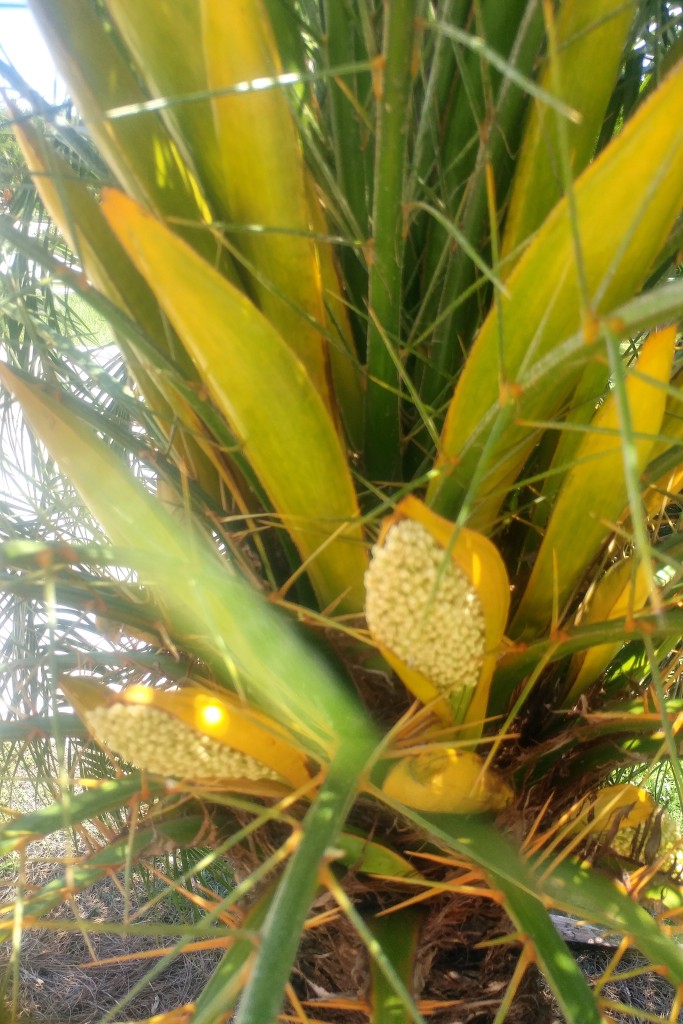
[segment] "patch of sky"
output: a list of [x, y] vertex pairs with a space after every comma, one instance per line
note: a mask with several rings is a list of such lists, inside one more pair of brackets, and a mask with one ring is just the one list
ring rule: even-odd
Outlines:
[[28, 84], [48, 102], [56, 104], [63, 102], [66, 96], [66, 88], [56, 69], [48, 49], [38, 29], [32, 14], [24, 0], [0, 0], [0, 60], [14, 68]]

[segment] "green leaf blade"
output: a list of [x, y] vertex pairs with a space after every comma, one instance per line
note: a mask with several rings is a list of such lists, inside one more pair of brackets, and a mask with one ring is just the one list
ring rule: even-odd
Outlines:
[[[519, 471], [538, 436], [536, 432], [513, 421], [524, 416], [524, 393], [515, 392], [515, 382], [570, 334], [579, 329], [589, 310], [583, 310], [568, 205], [565, 199], [555, 207], [506, 283], [510, 297], [501, 296], [502, 322], [495, 307], [488, 316], [471, 351], [449, 407], [434, 475], [428, 490], [428, 503], [441, 514], [456, 517], [465, 502], [481, 505], [481, 512], [470, 513], [470, 525], [490, 530], [506, 490], [497, 488]], [[585, 277], [594, 316], [609, 312], [618, 304], [627, 301], [642, 284], [683, 203], [683, 128], [676, 114], [683, 104], [683, 64], [679, 64], [648, 102], [639, 109], [623, 131], [575, 183], [575, 198]], [[539, 417], [549, 419], [575, 387], [576, 375], [562, 374], [548, 388]], [[487, 443], [498, 415], [509, 415], [511, 423], [487, 450]], [[472, 476], [484, 475], [478, 495], [469, 495]], [[503, 366], [498, 358], [501, 330]], [[486, 466], [479, 465], [486, 450]]]

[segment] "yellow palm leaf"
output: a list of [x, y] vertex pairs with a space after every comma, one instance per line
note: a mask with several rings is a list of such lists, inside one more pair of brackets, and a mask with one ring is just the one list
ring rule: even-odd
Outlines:
[[[550, 621], [555, 599], [561, 609], [585, 570], [611, 531], [611, 525], [622, 515], [627, 501], [622, 434], [619, 413], [614, 395], [610, 395], [595, 415], [592, 426], [578, 449], [576, 462], [566, 476], [556, 502], [521, 603], [511, 626], [512, 635], [530, 636], [545, 628]], [[635, 371], [630, 373], [625, 383], [636, 457], [641, 473], [645, 466], [663, 418], [666, 400], [666, 390], [673, 359], [675, 331], [674, 327], [652, 334], [643, 347]]]
[[358, 611], [362, 604], [362, 579], [366, 561], [355, 493], [343, 445], [316, 386], [283, 338], [242, 292], [228, 282], [167, 227], [122, 194], [108, 189], [103, 198], [103, 210], [128, 255], [151, 287], [187, 349], [211, 397], [226, 418], [244, 454], [253, 467], [306, 562], [306, 568], [323, 605], [331, 604], [346, 611]]

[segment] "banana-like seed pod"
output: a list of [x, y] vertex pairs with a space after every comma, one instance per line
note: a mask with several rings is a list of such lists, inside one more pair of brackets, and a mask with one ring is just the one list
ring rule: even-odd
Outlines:
[[250, 784], [279, 783], [299, 787], [311, 779], [304, 755], [291, 743], [277, 724], [265, 716], [230, 699], [192, 685], [177, 691], [161, 691], [137, 684], [115, 693], [96, 681], [70, 677], [60, 681], [61, 689], [98, 742], [142, 769], [167, 776], [197, 780], [229, 780], [236, 789], [240, 780]]
[[[507, 621], [510, 597], [508, 576], [500, 553], [487, 537], [465, 528], [456, 529], [453, 523], [433, 513], [420, 500], [409, 496], [399, 504], [394, 514], [384, 521], [366, 577], [366, 616], [369, 629], [383, 656], [415, 696], [426, 704], [436, 700], [436, 712], [447, 721], [452, 716], [446, 699], [464, 690], [481, 690], [486, 696]], [[481, 703], [485, 714], [485, 698]]]
[[514, 793], [499, 772], [486, 767], [483, 758], [472, 752], [449, 748], [438, 748], [402, 758], [392, 767], [381, 789], [388, 797], [416, 810], [433, 813], [476, 814], [501, 811], [513, 801]]

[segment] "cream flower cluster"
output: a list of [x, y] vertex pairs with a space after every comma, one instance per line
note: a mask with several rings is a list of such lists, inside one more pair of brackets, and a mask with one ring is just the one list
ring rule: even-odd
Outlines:
[[209, 736], [203, 735], [173, 716], [149, 706], [117, 703], [87, 711], [84, 715], [86, 725], [95, 736], [126, 760], [143, 769], [167, 776], [192, 779], [243, 778], [255, 781], [266, 779], [281, 781], [278, 774], [252, 757], [222, 744]]
[[425, 676], [441, 691], [446, 693], [462, 687], [474, 687], [480, 676], [485, 650], [485, 622], [479, 596], [467, 577], [421, 524], [404, 518], [390, 527], [382, 544], [373, 548], [372, 559], [366, 574], [366, 615], [369, 629], [375, 639], [411, 668]]

